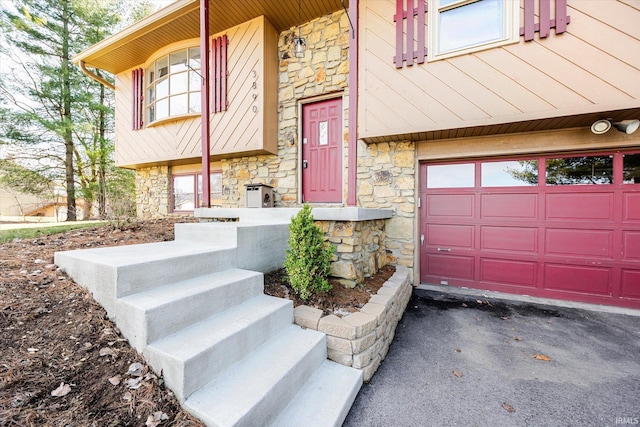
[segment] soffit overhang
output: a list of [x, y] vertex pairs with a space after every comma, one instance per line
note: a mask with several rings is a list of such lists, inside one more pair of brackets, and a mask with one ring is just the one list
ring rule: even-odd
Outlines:
[[[104, 70], [113, 74], [117, 74], [145, 62], [153, 53], [172, 43], [199, 37], [200, 19], [200, 0], [179, 0], [100, 42], [75, 56], [72, 61], [77, 64], [83, 62], [89, 67]], [[265, 16], [278, 32], [297, 26], [300, 22], [304, 23], [342, 9], [341, 0], [302, 0], [300, 4], [300, 18], [298, 12], [298, 0], [258, 0], [244, 1], [222, 0], [209, 0], [210, 8], [209, 18], [210, 34], [216, 34], [260, 16]], [[343, 1], [348, 8], [348, 1]]]

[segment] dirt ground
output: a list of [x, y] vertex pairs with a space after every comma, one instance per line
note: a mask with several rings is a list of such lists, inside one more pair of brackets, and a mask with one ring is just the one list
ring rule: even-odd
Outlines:
[[[54, 251], [165, 241], [174, 239], [173, 219], [133, 223], [119, 229], [111, 225], [72, 231], [41, 238], [18, 240], [0, 245], [0, 426], [100, 426], [203, 426], [200, 422], [182, 410], [173, 394], [163, 386], [163, 380], [155, 375], [109, 320], [105, 312], [84, 289], [78, 286], [53, 264]], [[384, 269], [357, 289], [348, 290], [337, 284], [330, 293], [306, 303], [339, 314], [346, 314], [362, 306], [393, 272], [393, 267]], [[297, 300], [292, 290], [283, 282], [283, 272], [276, 272], [265, 277], [265, 293]]]

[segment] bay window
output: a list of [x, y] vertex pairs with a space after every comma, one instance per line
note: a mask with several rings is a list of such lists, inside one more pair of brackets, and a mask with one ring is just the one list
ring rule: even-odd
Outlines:
[[199, 72], [201, 66], [199, 46], [173, 52], [159, 58], [148, 68], [146, 74], [147, 78], [146, 97], [147, 102], [146, 109], [147, 123], [151, 124], [157, 121], [172, 117], [201, 113], [201, 80]]

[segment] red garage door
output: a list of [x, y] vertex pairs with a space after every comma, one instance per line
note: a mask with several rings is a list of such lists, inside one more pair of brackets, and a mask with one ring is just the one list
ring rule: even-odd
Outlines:
[[594, 154], [553, 156], [431, 164], [422, 164], [420, 169], [421, 217], [421, 283], [468, 287], [546, 297], [640, 308], [640, 151]]

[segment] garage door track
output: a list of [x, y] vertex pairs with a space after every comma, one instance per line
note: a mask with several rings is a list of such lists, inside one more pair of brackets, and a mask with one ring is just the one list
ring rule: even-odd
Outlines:
[[607, 426], [640, 424], [640, 316], [616, 314], [511, 301], [503, 302], [482, 296], [464, 296], [417, 289], [410, 301], [387, 357], [369, 384], [363, 386], [344, 426]]

